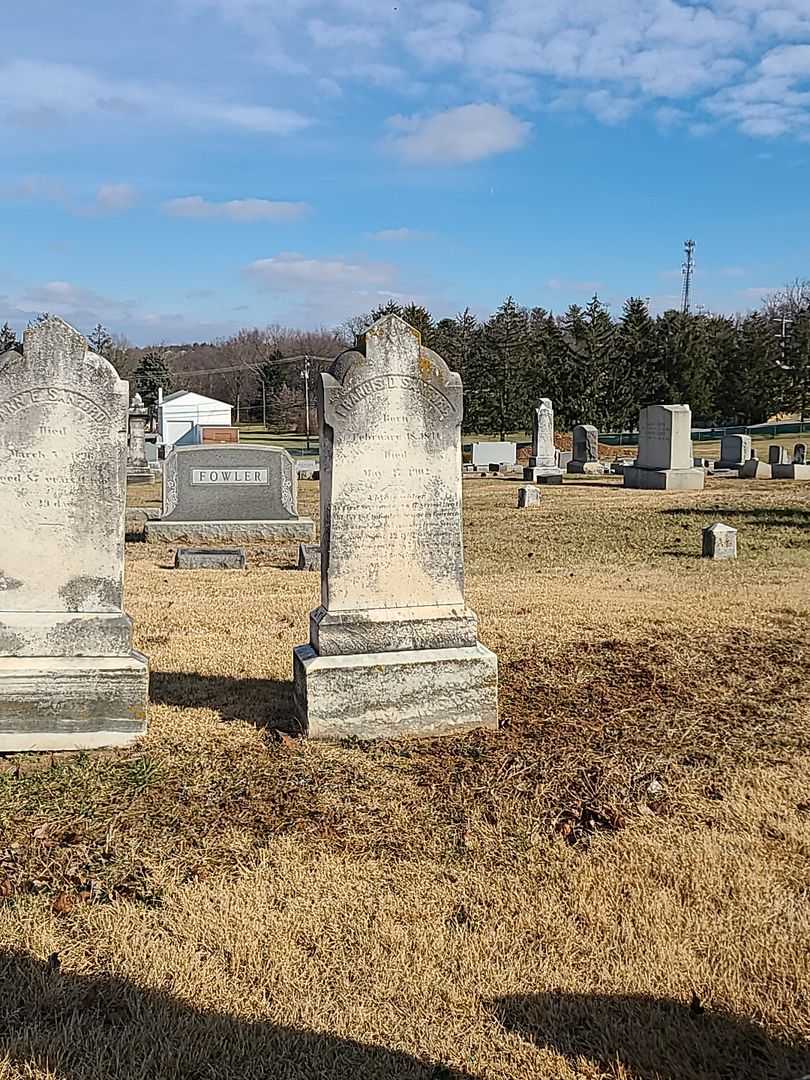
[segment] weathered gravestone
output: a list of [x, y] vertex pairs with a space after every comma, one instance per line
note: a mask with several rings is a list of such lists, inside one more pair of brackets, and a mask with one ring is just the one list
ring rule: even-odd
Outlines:
[[321, 568], [321, 553], [320, 544], [299, 544], [297, 570], [320, 572]]
[[536, 486], [531, 485], [522, 486], [518, 489], [517, 508], [522, 509], [526, 509], [540, 504], [540, 492]]
[[480, 442], [472, 444], [472, 462], [475, 467], [482, 470], [490, 470], [492, 465], [510, 468], [516, 464], [517, 443], [512, 442]]
[[146, 456], [145, 430], [148, 417], [148, 412], [139, 394], [136, 394], [129, 410], [128, 419], [129, 430], [126, 477], [128, 482], [151, 482], [153, 478], [152, 471]]
[[367, 330], [357, 351], [344, 352], [320, 379], [321, 481], [321, 606], [310, 615], [310, 644], [294, 649], [295, 702], [302, 729], [313, 737], [429, 735], [497, 725], [497, 658], [477, 640], [477, 617], [465, 606], [462, 540], [460, 431], [463, 398], [461, 380], [435, 352], [421, 346], [419, 333], [396, 316], [385, 316]]
[[639, 447], [638, 456], [634, 465], [624, 468], [624, 487], [664, 490], [703, 490], [705, 481], [704, 471], [693, 466], [691, 435], [691, 411], [689, 405], [650, 405], [641, 410], [639, 418]]
[[702, 534], [702, 557], [716, 560], [733, 559], [737, 557], [737, 530], [722, 523], [717, 523], [710, 527], [703, 529]]
[[297, 516], [297, 472], [290, 455], [282, 448], [232, 444], [177, 447], [167, 456], [164, 464], [163, 515], [159, 521], [147, 523], [146, 541], [182, 542], [271, 540], [276, 539], [310, 541], [314, 539], [314, 522]]
[[788, 464], [788, 453], [786, 448], [778, 444], [771, 444], [768, 448], [768, 462], [771, 466], [784, 464]]
[[801, 442], [794, 445], [793, 456], [793, 464], [798, 465], [807, 465], [807, 447], [805, 443]]
[[244, 549], [236, 547], [228, 548], [178, 548], [175, 553], [175, 569], [193, 570], [200, 569], [223, 570], [244, 570], [247, 566], [246, 554]]
[[759, 461], [757, 451], [752, 449], [749, 458], [739, 470], [739, 476], [744, 479], [772, 479], [772, 474], [771, 464]]
[[751, 436], [743, 434], [734, 434], [721, 437], [720, 460], [715, 463], [714, 473], [725, 470], [738, 471], [751, 456]]
[[122, 609], [124, 552], [128, 386], [105, 359], [89, 351], [86, 340], [63, 320], [50, 316], [25, 331], [23, 355], [7, 351], [0, 362], [0, 752], [79, 749], [129, 744], [146, 730], [148, 667], [145, 657], [132, 650], [131, 622]]
[[534, 410], [532, 420], [533, 433], [532, 438], [532, 454], [527, 465], [523, 471], [523, 478], [536, 483], [551, 484], [561, 484], [563, 474], [559, 464], [559, 455], [554, 443], [554, 417], [551, 399], [542, 398], [538, 407]]
[[598, 429], [592, 425], [578, 425], [573, 428], [572, 439], [573, 455], [567, 466], [567, 474], [589, 474], [596, 475], [603, 474], [609, 471], [609, 466], [599, 462], [598, 453]]

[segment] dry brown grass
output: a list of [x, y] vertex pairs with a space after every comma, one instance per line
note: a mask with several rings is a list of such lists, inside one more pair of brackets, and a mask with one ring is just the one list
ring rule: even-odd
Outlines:
[[[316, 576], [293, 572], [294, 546], [254, 548], [247, 573], [174, 572], [168, 548], [128, 545], [128, 607], [154, 672], [150, 735], [132, 752], [5, 760], [0, 780], [0, 1079], [155, 1077], [501, 1078], [650, 1080], [787, 1079], [810, 1073], [810, 629], [810, 498], [800, 484], [712, 482], [700, 496], [625, 491], [616, 480], [583, 480], [543, 492], [539, 510], [516, 511], [516, 483], [485, 479], [465, 484], [468, 597], [480, 618], [482, 639], [500, 655], [502, 731], [425, 742], [325, 745], [280, 737], [266, 726], [290, 720], [291, 648], [306, 637], [306, 615], [318, 592]], [[741, 529], [737, 562], [712, 564], [699, 559], [700, 527], [721, 518]], [[317, 484], [304, 483], [303, 509], [316, 511]]]

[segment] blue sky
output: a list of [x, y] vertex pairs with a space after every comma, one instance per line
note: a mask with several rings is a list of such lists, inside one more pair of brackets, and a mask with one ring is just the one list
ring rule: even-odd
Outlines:
[[763, 294], [810, 269], [810, 0], [395, 0], [79, 0], [29, 0], [0, 6], [0, 134], [4, 151], [0, 182], [0, 317], [20, 327], [38, 310], [58, 312], [85, 331], [98, 320], [137, 343], [209, 339], [246, 324], [331, 325], [393, 296], [427, 303], [438, 316], [469, 306], [484, 316], [506, 296], [559, 310], [596, 292], [617, 311], [628, 294], [648, 296], [656, 309], [677, 305], [683, 240], [697, 240], [696, 303], [728, 312], [755, 307]]

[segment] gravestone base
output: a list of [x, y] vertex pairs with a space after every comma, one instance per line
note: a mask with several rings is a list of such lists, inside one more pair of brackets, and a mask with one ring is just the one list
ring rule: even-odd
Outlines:
[[153, 483], [155, 476], [150, 466], [147, 465], [141, 468], [128, 467], [126, 475], [126, 480], [127, 484], [145, 483]]
[[568, 474], [591, 475], [607, 475], [610, 471], [610, 467], [607, 463], [595, 461], [586, 462], [573, 460], [567, 463], [566, 470]]
[[772, 468], [768, 463], [760, 461], [756, 459], [749, 459], [741, 468], [739, 472], [740, 477], [746, 479], [772, 479]]
[[180, 548], [175, 551], [175, 569], [203, 569], [226, 570], [246, 570], [246, 555], [244, 549], [238, 548], [204, 549]]
[[299, 544], [297, 570], [321, 572], [321, 549], [319, 544]]
[[773, 479], [810, 480], [810, 464], [794, 464], [776, 464], [771, 467]]
[[385, 608], [331, 613], [320, 607], [310, 612], [310, 644], [320, 656], [361, 653], [384, 653], [406, 651], [430, 651], [477, 646], [477, 618], [471, 610], [449, 609], [444, 617], [437, 617], [436, 608]]
[[481, 643], [470, 647], [326, 656], [318, 655], [309, 644], [294, 649], [294, 694], [297, 717], [303, 732], [311, 738], [328, 739], [356, 738], [363, 739], [446, 735], [482, 727], [497, 728], [497, 657]]
[[523, 468], [523, 480], [539, 484], [562, 484], [563, 480], [563, 473], [561, 469], [555, 467], [543, 466], [530, 466], [532, 465]]
[[311, 519], [297, 518], [289, 520], [264, 520], [242, 521], [236, 520], [214, 521], [149, 521], [146, 526], [145, 537], [147, 542], [181, 543], [230, 542], [237, 543], [255, 541], [282, 540], [315, 541], [315, 525]]
[[107, 657], [0, 657], [0, 753], [79, 750], [130, 745], [147, 731], [146, 716], [149, 680], [148, 661], [141, 654], [134, 651], [125, 656]]
[[625, 488], [657, 490], [688, 491], [699, 491], [704, 489], [705, 483], [705, 476], [703, 470], [694, 468], [678, 469], [648, 469], [635, 466], [625, 466], [623, 475]]

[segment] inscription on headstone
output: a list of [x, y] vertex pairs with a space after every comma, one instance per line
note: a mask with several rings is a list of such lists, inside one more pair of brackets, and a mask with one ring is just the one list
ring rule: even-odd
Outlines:
[[461, 381], [436, 353], [420, 346], [419, 333], [394, 315], [379, 320], [365, 333], [360, 350], [344, 353], [320, 380], [321, 452], [321, 607], [310, 616], [310, 645], [295, 649], [296, 701], [301, 722], [311, 735], [357, 735], [364, 737], [449, 731], [497, 723], [497, 660], [477, 641], [476, 616], [465, 607], [461, 515]]
[[59, 318], [49, 317], [26, 330], [23, 355], [12, 352], [0, 357], [0, 655], [0, 751], [80, 748], [128, 743], [145, 730], [148, 673], [145, 658], [131, 650], [131, 623], [122, 612], [128, 387], [105, 359], [89, 351], [84, 337]]

